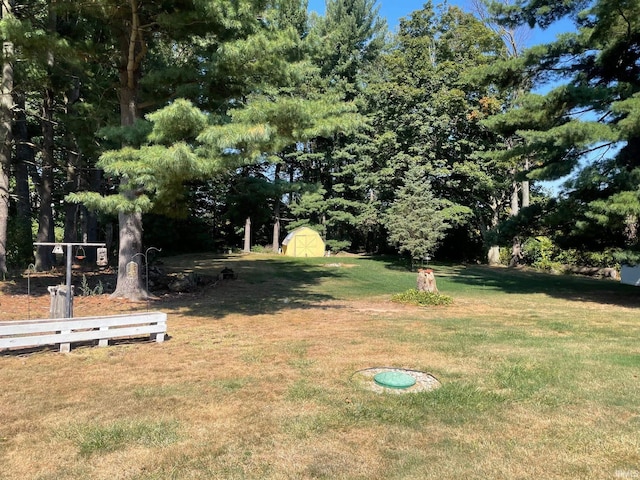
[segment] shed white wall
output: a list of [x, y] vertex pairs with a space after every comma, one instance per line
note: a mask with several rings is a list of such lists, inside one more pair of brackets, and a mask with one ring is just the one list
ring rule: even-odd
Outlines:
[[636, 286], [640, 286], [640, 265], [636, 266], [622, 265], [621, 270], [621, 283]]

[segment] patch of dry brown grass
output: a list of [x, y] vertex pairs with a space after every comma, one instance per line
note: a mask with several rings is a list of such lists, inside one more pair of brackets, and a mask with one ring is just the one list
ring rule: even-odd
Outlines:
[[[240, 279], [199, 293], [160, 300], [153, 306], [169, 312], [169, 340], [164, 343], [125, 342], [105, 348], [79, 347], [64, 355], [47, 350], [29, 354], [0, 355], [0, 479], [161, 479], [170, 478], [219, 479], [448, 479], [520, 479], [613, 478], [616, 471], [640, 471], [640, 442], [636, 434], [640, 419], [633, 405], [618, 401], [609, 391], [625, 380], [624, 396], [640, 394], [633, 369], [597, 373], [597, 359], [617, 349], [613, 335], [597, 333], [605, 327], [631, 339], [639, 335], [633, 311], [608, 305], [609, 321], [602, 319], [598, 306], [527, 294], [495, 295], [491, 298], [460, 294], [451, 308], [423, 309], [391, 303], [385, 298], [350, 301], [311, 301], [221, 314], [222, 304], [248, 292], [272, 298], [271, 286]], [[440, 392], [386, 397], [358, 387], [351, 377], [357, 370], [376, 366], [395, 366], [430, 371], [444, 384]], [[77, 298], [77, 308], [90, 313], [145, 308], [145, 304], [124, 304], [97, 297]], [[108, 434], [118, 425], [127, 434], [113, 448], [81, 453], [87, 435]], [[165, 443], [138, 441], [134, 429], [144, 424], [154, 426], [171, 425]]]

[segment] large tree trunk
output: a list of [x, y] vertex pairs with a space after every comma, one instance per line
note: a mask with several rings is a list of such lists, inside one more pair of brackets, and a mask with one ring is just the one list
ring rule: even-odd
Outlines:
[[[38, 187], [40, 202], [38, 214], [38, 232], [36, 238], [37, 242], [54, 242], [53, 198], [52, 194], [54, 178], [53, 172], [54, 168], [54, 158], [53, 93], [50, 89], [46, 89], [43, 95], [43, 99], [41, 119], [41, 128], [43, 139], [41, 156], [42, 160], [40, 179]], [[37, 271], [46, 271], [51, 269], [52, 265], [51, 247], [41, 246], [37, 248], [35, 266]]]
[[[127, 23], [128, 27], [127, 35], [121, 38], [120, 93], [121, 126], [132, 126], [139, 117], [138, 104], [138, 96], [139, 82], [141, 75], [141, 65], [146, 52], [146, 45], [143, 39], [137, 0], [130, 0], [129, 4], [131, 16]], [[121, 297], [136, 300], [148, 298], [149, 294], [143, 284], [142, 279], [141, 256], [142, 246], [142, 217], [140, 213], [119, 212], [119, 234], [118, 275], [116, 289], [111, 297]], [[135, 193], [127, 190], [127, 179], [121, 179], [120, 193], [130, 199], [134, 199]], [[137, 264], [136, 269], [131, 262]]]
[[[73, 133], [67, 128], [64, 135], [67, 152], [66, 178], [65, 187], [65, 195], [77, 192], [79, 189], [81, 178], [80, 167], [81, 153]], [[65, 242], [76, 242], [80, 240], [86, 242], [87, 238], [78, 238], [79, 226], [78, 224], [81, 208], [78, 204], [65, 202], [65, 211], [64, 238]], [[74, 103], [78, 101], [80, 97], [79, 81], [76, 79], [72, 88], [67, 92], [65, 100], [65, 113], [68, 115], [72, 113]]]
[[138, 254], [142, 251], [142, 215], [139, 213], [127, 213], [121, 212], [119, 215], [119, 234], [118, 273], [116, 289], [111, 296], [115, 298], [126, 298], [134, 300], [147, 299], [150, 295], [144, 287], [141, 280], [142, 270], [141, 266], [142, 256]]
[[[73, 145], [73, 142], [68, 141], [69, 150], [67, 157], [67, 178], [65, 192], [67, 194], [78, 191], [78, 186], [80, 179], [80, 174], [78, 169], [79, 165], [80, 156], [77, 152], [77, 145]], [[78, 242], [78, 217], [80, 210], [79, 204], [74, 203], [65, 203], [64, 210], [64, 242]], [[68, 140], [70, 136], [66, 135]]]
[[514, 181], [512, 186], [511, 197], [511, 207], [510, 216], [514, 216], [518, 215], [519, 211], [519, 200], [518, 189], [519, 191], [518, 183]]
[[[13, 113], [13, 86], [14, 80], [13, 63], [13, 44], [9, 42], [3, 42], [3, 66], [0, 99], [0, 276], [4, 277], [7, 272], [7, 240], [8, 232], [10, 171], [11, 165]], [[0, 8], [1, 19], [12, 17], [12, 1], [3, 1]]]
[[[499, 223], [499, 210], [501, 202], [493, 195], [491, 198], [491, 223], [489, 229], [492, 230], [496, 229]], [[500, 249], [499, 245], [491, 244], [488, 249], [487, 258], [488, 264], [494, 266], [500, 264]]]

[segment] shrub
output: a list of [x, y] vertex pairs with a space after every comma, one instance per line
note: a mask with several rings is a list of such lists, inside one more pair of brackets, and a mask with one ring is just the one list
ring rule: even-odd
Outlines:
[[254, 245], [252, 246], [251, 247], [251, 252], [256, 253], [272, 253], [272, 248], [270, 245], [266, 246], [258, 245]]
[[104, 287], [101, 281], [98, 281], [98, 283], [93, 289], [89, 284], [88, 279], [87, 281], [86, 275], [83, 274], [82, 278], [82, 282], [79, 288], [81, 296], [89, 296], [102, 295], [104, 292]]
[[500, 247], [500, 251], [499, 260], [501, 265], [509, 265], [511, 258], [512, 252], [511, 248], [505, 247]]
[[549, 237], [543, 236], [529, 237], [522, 245], [522, 250], [525, 262], [538, 269], [549, 271], [562, 271], [562, 264], [555, 259], [557, 248]]
[[453, 298], [447, 295], [431, 292], [419, 291], [416, 289], [410, 289], [405, 292], [393, 295], [391, 299], [393, 302], [417, 305], [422, 306], [434, 306], [449, 305], [453, 303]]
[[351, 243], [350, 241], [344, 240], [327, 240], [326, 243], [327, 249], [331, 251], [332, 252], [337, 252], [341, 251], [346, 250], [350, 247]]

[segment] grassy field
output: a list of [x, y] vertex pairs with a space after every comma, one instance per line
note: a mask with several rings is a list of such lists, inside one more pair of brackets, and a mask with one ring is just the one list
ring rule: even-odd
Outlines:
[[[164, 260], [167, 268], [213, 276], [227, 265], [238, 274], [238, 280], [222, 281], [191, 294], [161, 298], [152, 307], [169, 313], [169, 340], [163, 343], [124, 342], [105, 348], [79, 347], [64, 355], [51, 351], [0, 353], [0, 479], [597, 479], [640, 478], [640, 290], [614, 282], [477, 266], [434, 266], [439, 290], [455, 299], [452, 306], [423, 308], [391, 303], [390, 295], [415, 287], [416, 274], [389, 259], [350, 257], [292, 260], [256, 254], [224, 257], [178, 257]], [[443, 385], [431, 392], [396, 395], [373, 393], [354, 377], [359, 370], [384, 366], [430, 371]], [[99, 297], [75, 297], [75, 316], [146, 308], [146, 304], [125, 304]], [[0, 308], [25, 297], [5, 292], [0, 295]], [[44, 294], [31, 308], [43, 308], [48, 298]]]

